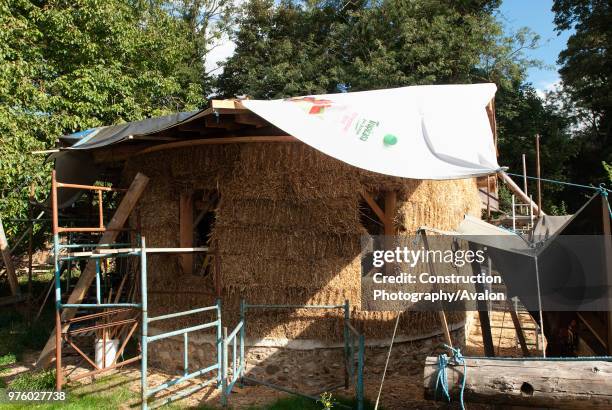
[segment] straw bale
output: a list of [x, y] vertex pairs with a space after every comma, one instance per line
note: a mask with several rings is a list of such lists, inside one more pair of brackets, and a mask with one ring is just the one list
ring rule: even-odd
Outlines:
[[[139, 170], [152, 178], [138, 206], [144, 234], [150, 246], [177, 246], [179, 226], [179, 194], [191, 190], [217, 190], [220, 196], [212, 238], [221, 256], [223, 314], [224, 322], [229, 328], [238, 322], [239, 304], [242, 298], [253, 304], [342, 304], [347, 298], [352, 306], [354, 322], [370, 338], [383, 338], [391, 336], [397, 312], [364, 312], [359, 309], [361, 300], [361, 236], [366, 232], [360, 223], [360, 193], [366, 191], [374, 193], [392, 189], [399, 191], [396, 221], [409, 237], [422, 225], [443, 229], [455, 229], [465, 214], [478, 215], [480, 206], [475, 180], [441, 181], [425, 181], [389, 177], [352, 167], [302, 144], [279, 144], [265, 143], [194, 147], [187, 149], [163, 151], [133, 158], [128, 162], [124, 174], [126, 178]], [[216, 298], [209, 294], [213, 287], [211, 278], [181, 274], [176, 256], [166, 255], [149, 258], [149, 287], [152, 313], [159, 314], [212, 304]], [[290, 310], [250, 312], [246, 332], [251, 337], [301, 338], [339, 341], [342, 336], [342, 311], [331, 312]], [[436, 312], [405, 312], [401, 320], [399, 334], [415, 336], [439, 330]], [[159, 325], [171, 328], [198, 323], [205, 316], [195, 315]], [[449, 313], [449, 323], [457, 323], [463, 318], [462, 313]]]

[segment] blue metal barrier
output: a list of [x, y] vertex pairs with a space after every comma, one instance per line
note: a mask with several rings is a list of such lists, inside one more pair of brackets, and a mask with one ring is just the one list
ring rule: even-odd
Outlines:
[[[347, 389], [353, 384], [355, 388], [355, 395], [358, 410], [363, 410], [364, 399], [363, 375], [365, 351], [365, 340], [364, 335], [357, 331], [350, 323], [350, 307], [348, 301], [340, 305], [265, 305], [260, 304], [252, 305], [248, 304], [243, 300], [240, 305], [240, 321], [234, 330], [224, 338], [224, 343], [222, 367], [223, 378], [222, 387], [222, 403], [225, 405], [235, 383], [239, 380], [261, 385], [280, 391], [320, 401], [320, 394], [338, 389], [343, 387]], [[248, 309], [344, 309], [344, 345], [345, 383], [330, 387], [318, 393], [308, 394], [271, 383], [263, 380], [259, 380], [245, 375], [246, 362], [245, 357], [246, 323], [246, 313]], [[232, 377], [227, 380], [228, 362], [228, 348], [231, 344], [233, 352], [232, 361]], [[237, 345], [241, 350], [237, 357]], [[338, 407], [349, 407], [339, 403]]]
[[[223, 351], [221, 333], [221, 303], [218, 299], [215, 305], [179, 312], [149, 318], [147, 308], [146, 273], [142, 272], [141, 279], [142, 299], [143, 303], [141, 343], [142, 349], [141, 372], [141, 385], [142, 397], [141, 408], [144, 410], [148, 409], [148, 399], [159, 392], [181, 383], [217, 370], [217, 378], [207, 380], [188, 389], [180, 391], [155, 403], [155, 407], [172, 402], [185, 397], [215, 382], [219, 388], [222, 378], [222, 355]], [[147, 380], [148, 358], [148, 343], [180, 335], [183, 335], [183, 375], [156, 386], [149, 387]], [[216, 328], [217, 363], [191, 372], [189, 370], [189, 333], [212, 328]], [[148, 324], [152, 322], [185, 316], [212, 310], [216, 311], [217, 319], [211, 322], [154, 335], [148, 335]], [[141, 269], [146, 269], [146, 255]]]

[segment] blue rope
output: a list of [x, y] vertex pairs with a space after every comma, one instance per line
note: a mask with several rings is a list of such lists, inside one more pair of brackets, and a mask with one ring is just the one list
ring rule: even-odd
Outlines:
[[445, 344], [442, 346], [447, 349], [452, 353], [452, 357], [447, 356], [447, 354], [443, 353], [438, 356], [438, 370], [434, 395], [434, 400], [438, 390], [440, 386], [447, 402], [450, 402], [450, 396], [448, 386], [447, 368], [449, 364], [459, 365], [463, 365], [464, 370], [463, 372], [459, 398], [461, 409], [465, 410], [464, 401], [464, 393], [466, 381], [467, 365], [463, 356], [458, 348], [454, 348]]
[[[539, 178], [530, 176], [526, 176], [527, 180], [528, 179], [536, 180], [570, 186], [581, 188], [596, 190], [603, 190], [608, 192], [612, 192], [612, 191], [604, 187], [603, 184], [598, 187], [591, 185], [586, 185], [567, 182], [562, 181], [543, 178]], [[506, 174], [522, 178], [525, 177], [524, 175], [506, 172]]]
[[592, 185], [585, 185], [573, 183], [566, 182], [562, 181], [528, 176], [506, 172], [506, 174], [513, 176], [525, 178], [564, 185], [588, 189], [595, 190], [605, 198], [611, 219], [612, 219], [612, 208], [608, 199], [608, 194], [612, 191], [611, 189], [607, 189], [603, 183], [597, 187]]

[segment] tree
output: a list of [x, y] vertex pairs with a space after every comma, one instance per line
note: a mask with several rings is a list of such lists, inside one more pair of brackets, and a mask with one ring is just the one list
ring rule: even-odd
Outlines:
[[336, 92], [339, 86], [346, 85], [352, 91], [422, 84], [461, 83], [493, 81], [500, 83], [522, 77], [526, 65], [533, 63], [523, 59], [522, 50], [534, 46], [538, 39], [525, 29], [512, 38], [504, 37], [502, 27], [492, 14], [500, 1], [415, 1], [389, 0], [367, 1], [300, 1], [284, 0], [277, 4], [271, 0], [249, 0], [239, 14], [233, 37], [236, 44], [235, 54], [227, 60], [219, 80], [219, 94], [228, 97], [244, 94], [258, 98], [277, 98], [289, 95]]
[[555, 0], [552, 9], [555, 13], [555, 23], [559, 31], [575, 29], [575, 31], [568, 39], [567, 48], [560, 53], [558, 61], [561, 66], [560, 72], [569, 113], [575, 121], [574, 137], [579, 146], [579, 150], [572, 166], [572, 176], [577, 182], [594, 184], [605, 181], [606, 177], [604, 170], [600, 165], [602, 161], [612, 162], [612, 95], [609, 91], [612, 71], [612, 56], [610, 52], [612, 41], [612, 3], [604, 0]]
[[[26, 217], [27, 184], [34, 182], [37, 188], [37, 196], [42, 199], [47, 196], [50, 164], [44, 164], [42, 156], [32, 156], [31, 151], [52, 148], [58, 136], [87, 128], [135, 120], [181, 110], [195, 109], [205, 103], [204, 61], [194, 64], [190, 30], [185, 19], [169, 13], [167, 5], [162, 2], [138, 0], [125, 1], [119, 0], [1, 0], [0, 5], [0, 131], [2, 137], [0, 148], [0, 185], [2, 189], [0, 211], [5, 219]], [[10, 237], [19, 228], [15, 223], [5, 223]]]
[[[544, 99], [537, 95], [532, 85], [515, 82], [499, 88], [496, 98], [498, 133], [499, 137], [498, 144], [501, 164], [510, 168], [510, 172], [522, 174], [522, 154], [526, 155], [527, 168], [529, 177], [535, 175], [536, 160], [535, 135], [540, 135], [541, 168], [543, 176], [548, 179], [568, 182], [572, 180], [568, 175], [572, 161], [577, 152], [577, 146], [573, 140], [571, 130], [572, 122], [559, 107], [557, 99], [552, 95]], [[581, 206], [583, 198], [575, 195], [575, 191], [568, 190], [561, 184], [542, 183], [543, 208], [548, 212], [562, 209], [569, 203], [572, 207]], [[536, 182], [531, 179], [528, 183], [528, 192], [536, 200]], [[517, 181], [521, 187], [523, 181]]]

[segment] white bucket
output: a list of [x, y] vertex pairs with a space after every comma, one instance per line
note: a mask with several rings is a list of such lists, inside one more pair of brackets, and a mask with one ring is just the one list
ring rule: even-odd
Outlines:
[[95, 361], [96, 365], [100, 368], [105, 368], [111, 365], [115, 359], [117, 352], [119, 343], [119, 339], [106, 339], [106, 352], [105, 363], [103, 364], [104, 357], [102, 352], [104, 352], [103, 347], [104, 342], [103, 339], [97, 339], [95, 343]]

